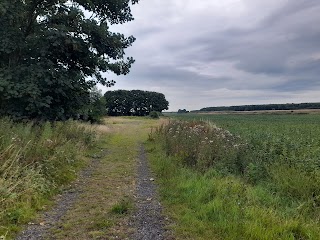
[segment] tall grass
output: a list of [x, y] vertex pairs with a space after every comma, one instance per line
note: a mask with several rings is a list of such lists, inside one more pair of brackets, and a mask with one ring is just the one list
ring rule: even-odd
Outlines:
[[81, 164], [81, 155], [88, 146], [93, 143], [95, 136], [93, 131], [89, 130], [73, 121], [52, 123], [45, 123], [41, 125], [36, 125], [32, 123], [14, 123], [8, 119], [0, 119], [0, 236], [5, 236], [14, 232], [19, 224], [24, 223], [30, 219], [37, 209], [41, 208], [44, 203], [59, 187], [75, 178], [77, 169]]
[[219, 168], [221, 170], [231, 171], [232, 169], [235, 171], [241, 171], [241, 165], [237, 165], [238, 159], [242, 153], [246, 148], [246, 144], [242, 141], [240, 137], [232, 134], [228, 131], [217, 127], [215, 125], [199, 121], [172, 121], [168, 124], [157, 129], [157, 134], [163, 138], [163, 143], [167, 155], [174, 155], [181, 159], [181, 163], [194, 168], [200, 171], [204, 171], [211, 167]]
[[284, 116], [266, 116], [267, 120], [260, 116], [222, 116], [223, 121], [197, 121], [190, 119], [186, 121], [172, 121], [168, 124], [157, 129], [149, 138], [153, 140], [148, 143], [152, 164], [161, 181], [161, 191], [172, 217], [179, 223], [174, 227], [181, 238], [200, 239], [320, 239], [320, 156], [319, 152], [320, 128], [315, 122], [316, 116]]

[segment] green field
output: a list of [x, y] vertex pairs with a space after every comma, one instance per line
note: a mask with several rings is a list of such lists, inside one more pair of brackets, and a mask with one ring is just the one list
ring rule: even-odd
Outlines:
[[320, 114], [258, 114], [254, 115], [226, 114], [178, 114], [169, 116], [173, 119], [179, 119], [154, 131], [150, 143], [148, 143], [152, 165], [160, 180], [162, 197], [172, 218], [178, 222], [173, 228], [179, 238], [196, 239], [320, 239]]

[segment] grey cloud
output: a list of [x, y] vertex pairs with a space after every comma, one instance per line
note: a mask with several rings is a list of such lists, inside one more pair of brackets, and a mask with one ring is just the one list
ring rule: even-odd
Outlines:
[[283, 19], [288, 17], [289, 16], [295, 15], [304, 11], [308, 9], [316, 8], [319, 7], [319, 1], [317, 0], [290, 0], [292, 1], [287, 1], [285, 5], [281, 7], [270, 15], [265, 18], [260, 26], [261, 27], [268, 27], [271, 25], [276, 25], [280, 22], [284, 20]]
[[155, 86], [168, 86], [173, 87], [179, 89], [189, 88], [196, 89], [205, 89], [214, 83], [216, 87], [223, 87], [227, 81], [231, 81], [233, 79], [225, 77], [219, 78], [215, 78], [211, 76], [202, 75], [186, 70], [171, 66], [163, 65], [156, 66], [146, 65], [140, 66], [136, 66], [136, 68], [133, 68], [131, 74], [130, 78], [134, 81], [136, 80], [144, 86], [154, 85]]
[[301, 79], [299, 78], [297, 79], [293, 79], [290, 81], [288, 83], [279, 85], [275, 90], [278, 92], [282, 92], [284, 91], [288, 92], [289, 91], [294, 92], [304, 90], [312, 90], [315, 88], [316, 88], [320, 89], [320, 85], [319, 81], [314, 79], [315, 78], [305, 78]]
[[[141, 9], [134, 12], [140, 15], [125, 30], [125, 34], [133, 34], [137, 39], [133, 47], [127, 50], [128, 54], [137, 60], [128, 76], [118, 78], [119, 86], [128, 88], [157, 89], [162, 90], [172, 102], [170, 109], [174, 110], [180, 104], [203, 107], [200, 101], [208, 101], [226, 103], [221, 105], [244, 103], [270, 102], [272, 98], [276, 101], [299, 101], [308, 97], [307, 90], [320, 91], [320, 29], [318, 25], [320, 18], [320, 1], [314, 0], [270, 1], [274, 4], [266, 10], [265, 6], [269, 1], [265, 0], [261, 2], [246, 0], [238, 1], [253, 9], [236, 19], [233, 12], [224, 16], [211, 7], [194, 13], [190, 9], [185, 13], [174, 6], [182, 6], [192, 1], [173, 0], [175, 4], [166, 4], [159, 0], [149, 0], [141, 5]], [[221, 89], [228, 89], [227, 94], [218, 94]], [[202, 4], [208, 3], [215, 0], [203, 0]], [[207, 66], [204, 71], [198, 66]], [[199, 97], [191, 100], [190, 95]], [[212, 90], [212, 96], [205, 93]], [[267, 92], [268, 94], [261, 96], [261, 92]], [[135, 8], [140, 8], [139, 3]]]
[[[183, 53], [189, 58], [194, 54], [198, 60], [207, 61], [232, 60], [238, 62], [237, 67], [246, 71], [255, 73], [282, 74], [286, 72], [286, 64], [291, 58], [300, 53], [309, 54], [316, 51], [320, 51], [320, 29], [312, 26], [320, 21], [320, 15], [317, 14], [320, 9], [320, 3], [317, 1], [290, 1], [276, 13], [273, 14], [252, 29], [230, 29], [216, 33], [214, 31], [210, 34], [192, 39], [181, 46], [181, 53], [189, 46], [193, 46], [198, 45], [202, 46], [199, 55], [192, 51]], [[296, 26], [288, 20], [293, 19], [297, 22], [300, 22]], [[313, 6], [312, 15], [308, 12]], [[299, 16], [295, 16], [298, 12]]]

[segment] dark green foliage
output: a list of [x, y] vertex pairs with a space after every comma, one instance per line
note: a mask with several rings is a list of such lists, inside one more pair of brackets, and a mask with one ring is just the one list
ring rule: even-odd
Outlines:
[[185, 109], [179, 109], [177, 113], [187, 113], [190, 112]]
[[[134, 36], [126, 37], [122, 34], [109, 32], [109, 24], [124, 23], [133, 19], [131, 13], [129, 4], [139, 2], [135, 0], [76, 0], [72, 1], [62, 0], [43, 1], [33, 0], [22, 1], [18, 0], [1, 0], [0, 7], [0, 115], [8, 115], [18, 119], [30, 118], [44, 120], [62, 120], [75, 117], [81, 108], [90, 102], [90, 90], [97, 82], [110, 87], [115, 81], [109, 81], [100, 74], [110, 71], [118, 75], [128, 73], [131, 65], [135, 61], [131, 58], [124, 59], [124, 50], [134, 42]], [[83, 11], [88, 10], [92, 17], [87, 18]]]
[[159, 119], [159, 113], [155, 111], [151, 111], [149, 114], [150, 117], [154, 119]]
[[102, 94], [101, 91], [94, 87], [90, 92], [90, 102], [81, 109], [80, 114], [78, 117], [82, 120], [89, 121], [92, 123], [98, 123], [100, 122], [102, 117], [106, 115], [106, 103], [105, 99]]
[[247, 111], [268, 110], [286, 110], [315, 109], [320, 109], [320, 103], [301, 103], [297, 104], [291, 103], [292, 104], [287, 103], [289, 104], [274, 104], [254, 105], [230, 106], [228, 108], [227, 106], [217, 107], [208, 107], [200, 109], [199, 111]]
[[136, 90], [126, 91], [128, 90], [119, 90], [115, 91], [109, 91], [105, 93], [106, 104], [107, 110], [108, 115], [113, 116], [147, 116], [150, 112], [155, 111], [160, 112], [163, 110], [168, 109], [168, 102], [165, 98], [164, 94], [155, 92]]

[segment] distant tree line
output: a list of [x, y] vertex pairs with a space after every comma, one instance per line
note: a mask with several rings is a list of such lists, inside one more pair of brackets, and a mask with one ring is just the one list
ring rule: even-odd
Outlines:
[[190, 112], [185, 109], [180, 109], [176, 112], [179, 113], [188, 113]]
[[288, 103], [286, 104], [273, 104], [253, 105], [232, 106], [212, 107], [208, 107], [200, 109], [199, 111], [249, 111], [268, 110], [288, 110], [309, 109], [320, 109], [320, 103], [297, 103], [299, 104], [293, 103]]
[[117, 90], [115, 91], [109, 91], [104, 94], [105, 99], [106, 103], [106, 111], [109, 116], [144, 116], [149, 115], [151, 111], [161, 112], [168, 109], [169, 102], [165, 98], [164, 94], [160, 93], [147, 91], [137, 90], [130, 90], [132, 91], [124, 90]]

